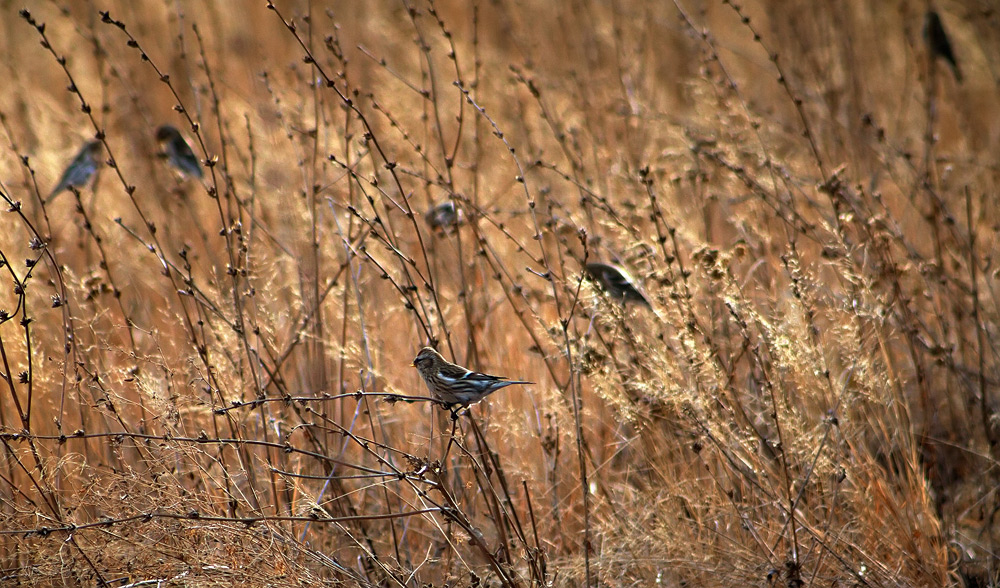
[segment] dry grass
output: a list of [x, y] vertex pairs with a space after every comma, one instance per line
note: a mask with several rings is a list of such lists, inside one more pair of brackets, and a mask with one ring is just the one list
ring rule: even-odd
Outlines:
[[[5, 585], [696, 586], [987, 586], [998, 576], [998, 331], [997, 94], [1000, 14], [975, 3], [938, 2], [966, 76], [960, 85], [942, 61], [931, 62], [920, 34], [924, 8], [907, 2], [565, 2], [361, 2], [202, 3], [117, 1], [97, 7], [34, 2], [29, 17], [5, 6], [2, 195], [9, 205], [0, 247], [7, 286], [0, 302], [0, 583]], [[461, 364], [538, 383], [499, 392], [453, 423], [427, 395], [409, 360], [429, 340]], [[618, 261], [638, 277], [653, 307], [620, 307], [581, 278], [584, 262]], [[76, 149], [97, 134], [107, 161], [93, 185], [41, 204]], [[157, 154], [153, 131], [164, 122], [181, 128], [206, 166], [204, 182], [178, 177]], [[430, 230], [423, 211], [448, 199], [464, 210], [469, 222], [450, 234]]]

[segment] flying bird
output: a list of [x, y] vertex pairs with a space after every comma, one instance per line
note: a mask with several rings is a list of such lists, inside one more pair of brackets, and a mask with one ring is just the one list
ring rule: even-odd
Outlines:
[[624, 303], [635, 302], [651, 308], [648, 300], [636, 286], [634, 280], [625, 269], [615, 265], [598, 262], [586, 263], [585, 272], [610, 295], [610, 297]]
[[166, 157], [171, 165], [187, 176], [199, 178], [203, 178], [203, 171], [198, 159], [187, 142], [177, 129], [170, 125], [161, 125], [156, 132], [156, 139], [164, 149]]
[[45, 199], [45, 203], [49, 202], [56, 196], [71, 187], [79, 189], [85, 186], [97, 170], [101, 163], [102, 145], [100, 141], [93, 140], [87, 142], [64, 171], [59, 182], [49, 196]]
[[480, 401], [490, 394], [504, 387], [517, 384], [533, 384], [533, 382], [506, 379], [506, 378], [473, 371], [448, 361], [431, 347], [423, 347], [416, 356], [411, 365], [417, 369], [432, 395], [440, 401], [448, 408], [458, 405], [464, 408]]

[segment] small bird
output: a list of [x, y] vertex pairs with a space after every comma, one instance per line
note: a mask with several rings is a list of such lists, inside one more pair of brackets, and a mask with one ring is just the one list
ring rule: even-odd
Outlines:
[[203, 171], [198, 159], [187, 142], [177, 129], [170, 125], [161, 125], [156, 132], [156, 139], [163, 147], [169, 163], [185, 175], [199, 178], [203, 178]]
[[586, 263], [585, 272], [595, 281], [613, 298], [624, 303], [634, 302], [651, 307], [647, 298], [638, 290], [632, 277], [623, 268], [610, 264], [596, 262]]
[[446, 200], [427, 210], [424, 216], [426, 223], [434, 230], [444, 232], [450, 232], [465, 222], [464, 211], [457, 207], [452, 200]]
[[86, 185], [98, 168], [101, 162], [102, 145], [100, 141], [93, 140], [85, 143], [81, 149], [63, 173], [59, 182], [49, 196], [45, 200], [46, 204], [56, 196], [71, 187], [79, 189]]
[[431, 347], [423, 347], [416, 356], [411, 365], [417, 369], [432, 395], [443, 403], [448, 408], [458, 405], [464, 408], [481, 400], [488, 395], [504, 387], [517, 384], [533, 384], [533, 382], [512, 380], [470, 370], [448, 361]]
[[940, 18], [937, 12], [933, 10], [928, 10], [925, 16], [923, 31], [923, 36], [929, 47], [932, 59], [940, 57], [947, 61], [953, 70], [956, 81], [962, 82], [962, 74], [954, 53], [951, 43]]

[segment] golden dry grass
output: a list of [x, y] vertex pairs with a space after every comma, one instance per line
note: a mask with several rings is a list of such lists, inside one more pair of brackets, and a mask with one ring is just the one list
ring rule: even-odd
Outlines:
[[[932, 61], [920, 33], [926, 6], [903, 2], [563, 2], [300, 2], [106, 2], [104, 6], [29, 2], [29, 15], [4, 6], [1, 189], [8, 206], [0, 246], [6, 281], [0, 304], [0, 585], [716, 586], [751, 585], [986, 586], [997, 576], [998, 401], [997, 194], [999, 14], [983, 3], [938, 3], [966, 77], [960, 85], [942, 60]], [[410, 359], [429, 340], [462, 365], [538, 383], [502, 390], [454, 422], [426, 396]], [[619, 262], [638, 277], [653, 307], [618, 306], [581, 277], [584, 263]], [[41, 204], [82, 142], [100, 134], [107, 161], [94, 184]], [[158, 154], [153, 131], [164, 122], [180, 128], [207, 166], [204, 182], [179, 177]], [[432, 232], [422, 213], [450, 199], [470, 221], [453, 233]]]

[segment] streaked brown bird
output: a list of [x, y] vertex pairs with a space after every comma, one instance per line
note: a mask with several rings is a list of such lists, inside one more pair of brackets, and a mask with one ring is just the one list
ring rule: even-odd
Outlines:
[[459, 226], [465, 222], [464, 213], [462, 209], [457, 207], [454, 202], [450, 200], [446, 200], [429, 209], [424, 215], [425, 221], [433, 230], [444, 232], [452, 232]]
[[417, 369], [432, 395], [443, 403], [449, 409], [457, 405], [464, 408], [480, 401], [485, 397], [504, 387], [517, 384], [533, 384], [533, 382], [513, 380], [473, 371], [448, 361], [431, 347], [423, 347], [416, 356], [411, 365]]
[[598, 262], [586, 263], [585, 271], [601, 288], [607, 292], [611, 298], [623, 303], [635, 302], [650, 307], [650, 303], [643, 293], [636, 287], [635, 281], [625, 269], [615, 265]]
[[954, 53], [952, 45], [938, 13], [934, 10], [928, 10], [925, 16], [923, 31], [923, 36], [929, 47], [932, 59], [941, 58], [948, 62], [952, 69], [957, 82], [962, 82], [962, 74]]
[[156, 139], [162, 146], [168, 162], [186, 176], [203, 178], [203, 171], [199, 161], [188, 143], [177, 129], [170, 125], [161, 125], [156, 132]]
[[64, 171], [58, 184], [46, 199], [45, 203], [49, 202], [56, 196], [71, 187], [79, 189], [85, 186], [100, 166], [103, 147], [100, 141], [93, 140], [87, 142]]

